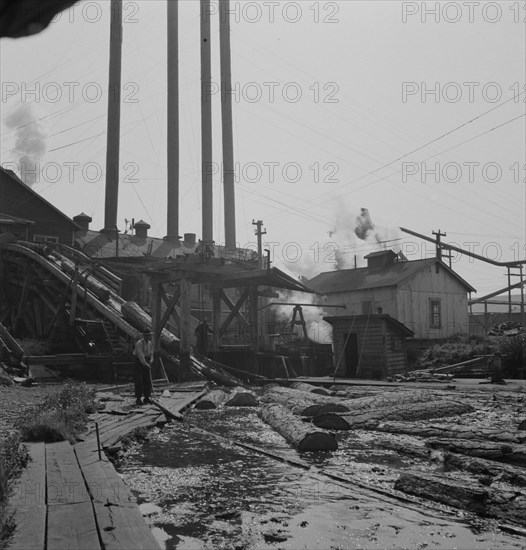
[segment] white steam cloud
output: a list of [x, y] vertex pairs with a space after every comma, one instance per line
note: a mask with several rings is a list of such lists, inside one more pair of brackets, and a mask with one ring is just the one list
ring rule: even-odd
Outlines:
[[14, 152], [17, 158], [20, 177], [27, 185], [31, 186], [39, 179], [39, 162], [47, 150], [47, 146], [46, 141], [47, 135], [43, 126], [35, 114], [31, 104], [27, 104], [19, 107], [4, 119], [4, 125], [15, 132], [15, 141]]

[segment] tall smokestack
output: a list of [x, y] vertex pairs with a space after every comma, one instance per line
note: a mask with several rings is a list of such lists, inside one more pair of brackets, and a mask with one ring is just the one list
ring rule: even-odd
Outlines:
[[114, 233], [117, 222], [119, 175], [120, 124], [121, 82], [122, 38], [123, 33], [122, 20], [122, 0], [111, 0], [111, 9], [109, 78], [108, 101], [107, 136], [106, 177], [105, 200], [105, 218], [103, 231]]
[[212, 108], [211, 85], [211, 29], [211, 0], [200, 0], [201, 38], [201, 129], [202, 167], [202, 241], [210, 245], [213, 241], [213, 199], [212, 156]]
[[221, 95], [222, 133], [224, 196], [225, 246], [227, 250], [235, 250], [236, 243], [235, 201], [234, 178], [234, 163], [232, 117], [231, 49], [230, 36], [230, 0], [219, 0], [220, 16], [220, 55], [221, 77]]
[[168, 86], [167, 95], [167, 237], [168, 241], [179, 241], [179, 221], [179, 99], [178, 46], [178, 0], [167, 0], [167, 82]]

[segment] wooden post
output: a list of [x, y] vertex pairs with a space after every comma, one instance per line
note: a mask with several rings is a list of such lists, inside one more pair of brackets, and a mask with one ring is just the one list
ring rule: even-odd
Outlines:
[[250, 337], [250, 341], [254, 351], [258, 351], [259, 344], [258, 339], [259, 334], [258, 319], [258, 286], [251, 286], [249, 290], [249, 315]]
[[[524, 284], [521, 284], [521, 323], [523, 327], [526, 327], [525, 306], [524, 285]], [[520, 268], [520, 279], [521, 283], [523, 283], [523, 266], [521, 263]]]
[[510, 323], [513, 319], [512, 314], [512, 301], [511, 280], [511, 269], [509, 265], [507, 268], [508, 288], [508, 298], [509, 318]]
[[152, 335], [152, 343], [154, 355], [153, 369], [156, 376], [160, 369], [158, 364], [161, 345], [161, 335], [162, 327], [160, 326], [161, 310], [161, 287], [162, 283], [160, 283], [153, 277], [151, 283], [152, 289], [151, 303]]
[[212, 351], [217, 351], [220, 341], [221, 314], [221, 298], [219, 289], [215, 288], [212, 288], [213, 312], [213, 320]]
[[75, 264], [75, 270], [73, 279], [72, 290], [72, 297], [70, 310], [69, 323], [73, 324], [75, 319], [76, 313], [77, 300], [78, 290], [78, 266], [79, 265]]
[[191, 343], [192, 339], [191, 330], [191, 295], [192, 285], [191, 280], [187, 278], [183, 278], [180, 283], [180, 303], [181, 311], [180, 334], [180, 359], [183, 372], [183, 376], [189, 371], [190, 365]]

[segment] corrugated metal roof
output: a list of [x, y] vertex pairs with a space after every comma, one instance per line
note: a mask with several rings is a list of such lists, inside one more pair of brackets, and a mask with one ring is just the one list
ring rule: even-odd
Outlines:
[[[309, 287], [321, 293], [328, 293], [363, 290], [393, 286], [397, 286], [426, 267], [435, 265], [438, 260], [432, 258], [428, 259], [397, 262], [389, 266], [379, 269], [369, 269], [368, 267], [327, 272], [321, 273], [307, 282]], [[469, 290], [475, 292], [474, 288], [440, 260], [439, 264]]]

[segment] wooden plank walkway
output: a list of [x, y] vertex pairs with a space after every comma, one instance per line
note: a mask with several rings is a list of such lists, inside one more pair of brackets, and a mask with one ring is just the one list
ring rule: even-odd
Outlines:
[[[124, 400], [119, 406], [112, 403], [111, 414], [98, 413], [92, 416], [91, 424], [82, 441], [73, 446], [67, 441], [55, 443], [26, 443], [31, 460], [16, 484], [8, 509], [14, 513], [16, 529], [6, 549], [13, 550], [25, 549], [46, 550], [64, 549], [101, 550], [154, 549], [160, 548], [141, 513], [133, 495], [126, 486], [102, 450], [100, 459], [97, 445], [95, 420], [98, 424], [101, 446], [104, 450], [112, 450], [121, 439], [138, 427], [153, 427], [165, 418], [157, 406], [151, 405], [126, 411]], [[178, 393], [176, 386], [162, 399], [171, 415], [177, 416], [206, 392], [203, 386], [190, 388], [185, 384]]]
[[7, 547], [8, 549], [63, 550], [139, 549], [159, 549], [159, 545], [150, 531], [133, 497], [105, 455], [99, 461], [96, 442], [90, 440], [73, 447], [69, 442], [28, 444], [31, 461], [16, 485], [14, 493], [9, 503], [9, 509], [15, 513], [15, 532]]

